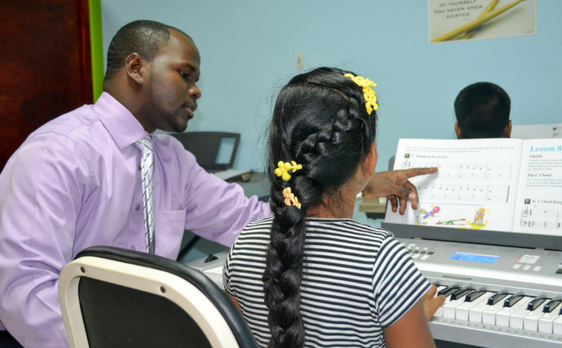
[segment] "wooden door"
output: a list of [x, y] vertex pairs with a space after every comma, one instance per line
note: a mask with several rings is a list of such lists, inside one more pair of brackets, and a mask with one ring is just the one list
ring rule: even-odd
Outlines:
[[88, 4], [88, 0], [0, 0], [0, 135], [0, 171], [8, 159], [30, 133], [46, 122], [84, 104], [93, 102]]

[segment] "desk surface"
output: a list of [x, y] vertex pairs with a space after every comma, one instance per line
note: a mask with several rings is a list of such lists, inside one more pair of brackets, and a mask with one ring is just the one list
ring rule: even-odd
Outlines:
[[270, 185], [267, 177], [265, 173], [252, 173], [250, 176], [250, 180], [246, 182], [237, 182], [237, 184], [241, 185], [247, 197], [256, 196], [263, 201], [267, 201], [269, 196], [270, 190]]
[[359, 206], [359, 211], [366, 213], [367, 217], [374, 219], [382, 219], [385, 217], [387, 201], [386, 197], [379, 197], [375, 198], [362, 198], [361, 202]]

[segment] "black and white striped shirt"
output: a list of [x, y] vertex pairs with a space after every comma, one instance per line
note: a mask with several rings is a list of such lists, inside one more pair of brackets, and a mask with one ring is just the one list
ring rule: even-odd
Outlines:
[[[390, 232], [359, 223], [350, 219], [332, 219], [308, 218], [305, 247], [304, 273], [301, 288], [301, 315], [304, 320], [306, 347], [385, 347], [382, 329], [393, 324], [413, 306], [429, 288], [430, 284], [415, 266], [406, 249]], [[273, 218], [267, 218], [250, 224], [244, 229], [233, 245], [226, 262], [223, 279], [226, 291], [237, 299], [245, 317], [254, 335], [261, 346], [266, 347], [270, 337], [267, 318], [268, 310], [264, 303], [264, 297], [262, 277], [265, 267], [266, 248], [270, 240], [270, 231]]]

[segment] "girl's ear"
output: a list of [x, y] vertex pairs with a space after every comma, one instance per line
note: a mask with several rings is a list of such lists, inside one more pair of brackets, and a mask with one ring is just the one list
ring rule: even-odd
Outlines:
[[378, 155], [375, 143], [373, 143], [372, 142], [370, 151], [368, 155], [363, 164], [363, 168], [364, 174], [366, 178], [371, 178], [375, 171]]

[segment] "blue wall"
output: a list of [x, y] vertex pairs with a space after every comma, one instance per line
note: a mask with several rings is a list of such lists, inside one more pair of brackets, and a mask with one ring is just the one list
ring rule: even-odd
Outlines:
[[557, 105], [562, 83], [562, 22], [562, 0], [537, 0], [537, 35], [428, 45], [427, 1], [419, 0], [355, 0], [351, 1], [321, 0], [214, 0], [210, 1], [166, 0], [101, 0], [105, 55], [111, 38], [121, 26], [135, 19], [152, 19], [177, 27], [192, 36], [202, 55], [202, 73], [199, 85], [203, 94], [194, 120], [190, 121], [187, 131], [230, 131], [242, 133], [242, 139], [235, 168], [262, 170], [265, 157], [264, 134], [276, 94], [281, 86], [291, 77], [299, 72], [296, 67], [297, 53], [303, 53], [304, 71], [319, 66], [334, 66], [351, 70], [377, 82], [376, 93], [380, 100], [378, 148], [380, 161], [376, 171], [385, 170], [389, 159], [394, 153], [399, 138], [454, 138], [453, 102], [459, 90], [472, 82], [489, 81], [497, 83], [508, 92], [512, 100], [512, 120], [514, 124], [562, 123], [562, 113]]

